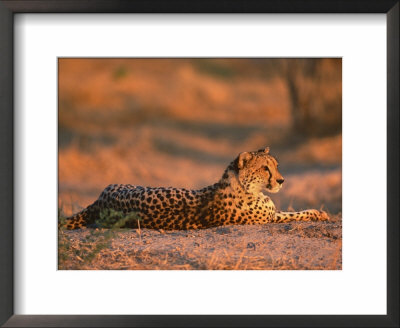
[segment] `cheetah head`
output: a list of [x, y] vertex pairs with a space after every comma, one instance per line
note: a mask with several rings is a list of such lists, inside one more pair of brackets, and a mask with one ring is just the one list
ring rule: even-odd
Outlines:
[[284, 179], [278, 170], [278, 163], [276, 159], [269, 154], [269, 147], [253, 152], [241, 152], [237, 158], [237, 165], [239, 181], [246, 191], [252, 193], [258, 193], [262, 191], [267, 191], [272, 193], [276, 193], [281, 189]]

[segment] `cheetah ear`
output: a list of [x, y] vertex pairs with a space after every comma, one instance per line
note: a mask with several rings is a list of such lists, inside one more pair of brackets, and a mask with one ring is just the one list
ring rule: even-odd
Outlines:
[[270, 149], [268, 148], [270, 147], [266, 147], [264, 150], [264, 153], [268, 154]]
[[238, 168], [241, 169], [244, 167], [245, 163], [249, 161], [252, 157], [253, 156], [249, 153], [247, 152], [243, 152], [239, 154], [238, 161]]

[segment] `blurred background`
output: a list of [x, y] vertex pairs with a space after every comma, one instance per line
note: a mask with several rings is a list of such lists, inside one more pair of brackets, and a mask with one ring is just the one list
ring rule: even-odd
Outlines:
[[341, 213], [342, 204], [342, 180], [341, 169], [342, 147], [342, 59], [333, 58], [315, 59], [59, 59], [58, 159], [59, 169], [59, 207], [65, 215], [70, 215], [93, 202], [109, 183], [121, 183], [148, 186], [171, 186], [197, 189], [217, 182], [228, 164], [242, 151], [250, 151], [269, 146], [271, 153], [278, 158], [285, 183], [280, 193], [270, 196], [281, 210], [296, 210], [321, 207], [333, 214]]

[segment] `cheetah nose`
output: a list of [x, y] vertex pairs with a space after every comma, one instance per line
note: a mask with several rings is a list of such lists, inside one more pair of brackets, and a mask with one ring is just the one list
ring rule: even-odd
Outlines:
[[279, 184], [283, 184], [284, 180], [283, 177], [282, 179], [278, 179], [276, 180]]

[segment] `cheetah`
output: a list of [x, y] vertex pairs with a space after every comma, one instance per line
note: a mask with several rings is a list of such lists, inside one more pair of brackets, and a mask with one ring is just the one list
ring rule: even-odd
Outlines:
[[269, 147], [261, 150], [241, 153], [230, 163], [217, 183], [199, 190], [190, 190], [181, 188], [165, 187], [147, 187], [119, 184], [113, 184], [106, 187], [96, 201], [78, 213], [66, 219], [65, 229], [75, 229], [94, 225], [102, 210], [122, 211], [125, 215], [134, 212], [136, 219], [126, 222], [125, 226], [135, 228], [139, 225], [143, 228], [170, 230], [197, 229], [228, 225], [277, 223], [293, 221], [324, 221], [329, 219], [327, 212], [311, 209], [298, 212], [287, 212], [277, 211], [273, 202], [263, 191], [275, 193], [281, 189], [284, 179], [278, 170], [278, 162], [269, 152]]

